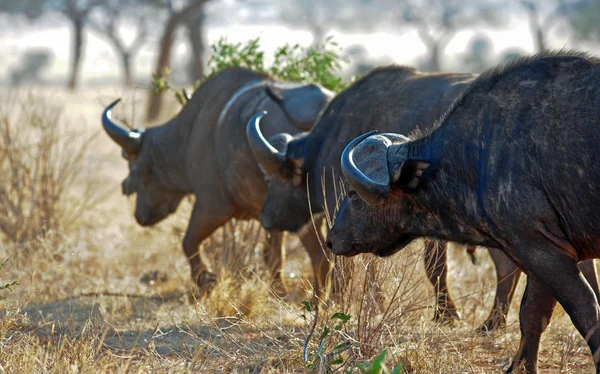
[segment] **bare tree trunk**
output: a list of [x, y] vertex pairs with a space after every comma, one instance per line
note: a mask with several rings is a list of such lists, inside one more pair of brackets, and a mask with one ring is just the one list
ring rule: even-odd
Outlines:
[[76, 88], [78, 82], [78, 78], [80, 70], [82, 53], [84, 42], [84, 17], [75, 17], [70, 19], [72, 23], [73, 41], [72, 47], [71, 64], [68, 85], [67, 84], [68, 89], [73, 90]]
[[133, 85], [133, 75], [131, 63], [131, 56], [129, 52], [120, 52], [121, 62], [122, 67], [123, 71], [123, 78], [124, 86], [127, 87], [132, 87]]
[[531, 31], [536, 53], [537, 52], [541, 52], [546, 50], [546, 45], [544, 31], [541, 26], [539, 22], [538, 15], [536, 11], [531, 9], [528, 9], [529, 24]]
[[324, 42], [328, 32], [324, 27], [320, 25], [314, 24], [312, 28], [311, 29], [311, 33], [313, 37], [313, 39], [311, 47], [316, 48], [322, 46]]
[[[168, 21], [160, 41], [158, 58], [154, 73], [158, 77], [163, 77], [164, 69], [169, 66], [172, 46], [174, 42], [174, 36], [177, 26], [187, 17], [190, 12], [194, 12], [209, 0], [197, 0], [193, 1], [190, 1], [187, 6], [172, 15]], [[159, 114], [162, 104], [162, 96], [156, 95], [152, 92], [150, 92], [146, 115], [147, 121], [153, 121]]]
[[542, 51], [546, 50], [546, 45], [544, 31], [536, 24], [532, 24], [532, 31], [534, 39], [534, 43], [536, 50], [536, 52], [542, 52]]
[[429, 66], [432, 72], [437, 72], [441, 71], [441, 56], [442, 50], [441, 52], [442, 47], [439, 42], [435, 42], [431, 45], [430, 50], [430, 59]]
[[194, 15], [186, 19], [186, 26], [191, 49], [191, 54], [190, 58], [189, 71], [188, 73], [190, 82], [195, 82], [204, 78], [204, 64], [203, 57], [205, 49], [204, 37], [203, 33], [204, 29], [204, 20], [203, 7], [201, 7]]

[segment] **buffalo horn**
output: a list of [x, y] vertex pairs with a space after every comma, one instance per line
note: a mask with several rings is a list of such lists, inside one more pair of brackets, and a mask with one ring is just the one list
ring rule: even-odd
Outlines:
[[260, 130], [260, 119], [268, 113], [266, 111], [262, 111], [251, 118], [247, 125], [246, 131], [249, 144], [251, 149], [262, 168], [267, 174], [273, 174], [278, 172], [285, 161], [285, 153], [280, 152], [267, 141]]
[[389, 183], [380, 183], [373, 180], [364, 174], [355, 164], [353, 160], [353, 155], [355, 147], [364, 140], [378, 131], [374, 130], [358, 137], [351, 141], [346, 147], [342, 155], [341, 161], [342, 171], [346, 179], [363, 200], [370, 205], [375, 207], [381, 205], [386, 200], [389, 195]]
[[130, 155], [135, 155], [140, 151], [142, 133], [138, 131], [131, 131], [124, 128], [112, 121], [112, 108], [122, 99], [117, 99], [105, 109], [102, 115], [102, 124], [104, 129], [110, 137], [126, 151]]
[[182, 95], [186, 100], [186, 102], [189, 102], [191, 99], [191, 95], [184, 89], [186, 88], [182, 88]]

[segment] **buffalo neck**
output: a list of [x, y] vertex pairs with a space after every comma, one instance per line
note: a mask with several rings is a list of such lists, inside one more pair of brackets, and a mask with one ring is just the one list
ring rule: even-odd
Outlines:
[[501, 244], [495, 228], [488, 220], [482, 196], [482, 189], [485, 178], [482, 178], [480, 165], [483, 154], [479, 145], [480, 128], [468, 129], [450, 119], [427, 135], [404, 144], [406, 148], [402, 152], [406, 158], [415, 158], [429, 161], [434, 171], [432, 177], [423, 184], [414, 196], [408, 197], [416, 212], [427, 212], [415, 233], [421, 236], [430, 236], [459, 243], [474, 244], [499, 248]]
[[188, 179], [185, 168], [185, 157], [187, 145], [187, 139], [182, 139], [178, 130], [176, 118], [162, 125], [148, 129], [144, 135], [144, 141], [149, 141], [153, 167], [153, 171], [162, 182], [164, 187], [173, 192], [186, 193], [192, 192], [191, 186]]

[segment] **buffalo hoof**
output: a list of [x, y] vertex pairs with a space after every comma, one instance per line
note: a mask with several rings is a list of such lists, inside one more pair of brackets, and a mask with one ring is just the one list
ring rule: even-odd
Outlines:
[[515, 367], [514, 363], [512, 363], [505, 372], [505, 374], [536, 374], [537, 372], [537, 368], [531, 369], [528, 370], [524, 368], [524, 364], [521, 364], [521, 366], [516, 368]]
[[216, 285], [217, 279], [217, 275], [214, 273], [208, 271], [204, 271], [196, 277], [196, 286], [194, 290], [188, 295], [190, 300], [192, 303], [205, 297], [207, 297]]
[[484, 333], [493, 331], [497, 330], [506, 326], [506, 320], [503, 318], [493, 318], [485, 321], [477, 330], [478, 331]]
[[454, 324], [455, 321], [459, 321], [460, 320], [460, 316], [458, 313], [455, 309], [444, 309], [442, 310], [438, 310], [434, 313], [433, 322], [437, 323], [450, 325]]

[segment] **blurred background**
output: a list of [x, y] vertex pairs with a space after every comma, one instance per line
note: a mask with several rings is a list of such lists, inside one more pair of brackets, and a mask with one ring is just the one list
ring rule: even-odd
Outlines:
[[152, 73], [168, 66], [171, 70], [170, 82], [183, 85], [203, 79], [211, 46], [224, 35], [231, 44], [258, 37], [267, 59], [277, 47], [289, 43], [306, 47], [319, 45], [330, 38], [338, 43], [345, 62], [340, 73], [346, 78], [363, 73], [374, 66], [392, 63], [412, 65], [424, 71], [480, 72], [489, 66], [526, 54], [552, 48], [576, 48], [594, 53], [600, 51], [600, 0], [286, 0], [0, 0], [0, 86], [28, 85], [65, 86], [72, 89], [110, 85], [150, 87]]

